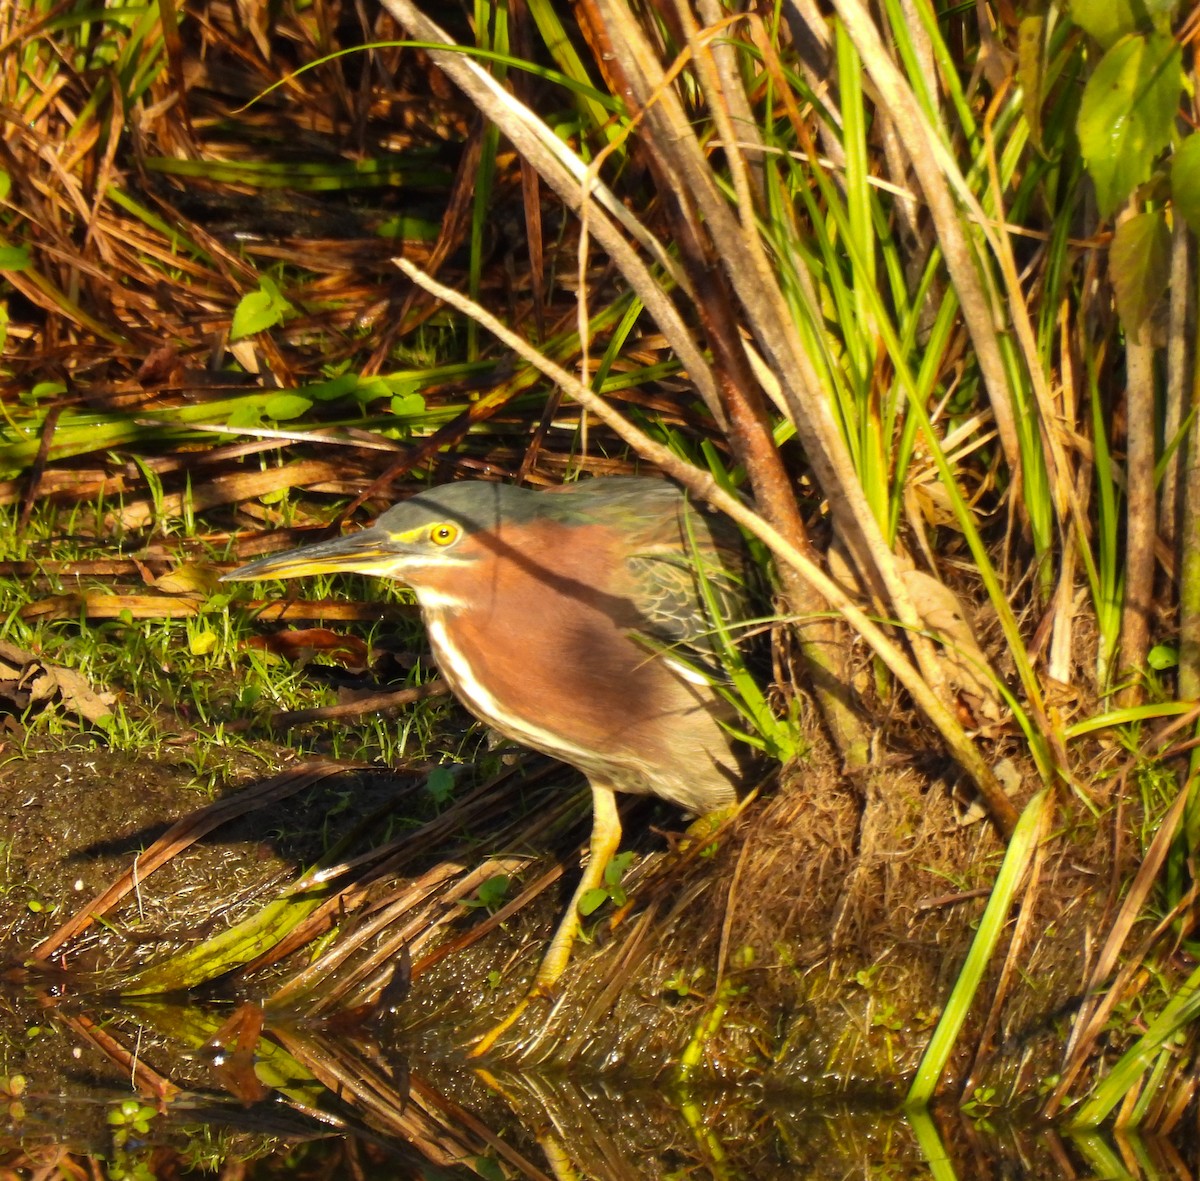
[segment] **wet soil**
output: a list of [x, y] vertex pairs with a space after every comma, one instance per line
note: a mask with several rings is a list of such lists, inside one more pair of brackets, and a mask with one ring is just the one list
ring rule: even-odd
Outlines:
[[[173, 823], [211, 803], [214, 796], [196, 778], [184, 757], [143, 758], [113, 753], [82, 738], [78, 747], [14, 753], [0, 767], [0, 830], [4, 835], [3, 891], [0, 895], [0, 954], [14, 958], [31, 949], [69, 914], [137, 862], [139, 855]], [[204, 937], [214, 924], [235, 922], [269, 890], [290, 879], [325, 849], [336, 834], [396, 789], [394, 780], [365, 773], [354, 782], [353, 803], [343, 783], [331, 794], [315, 792], [237, 818], [166, 864], [138, 896], [135, 942]], [[231, 796], [264, 776], [265, 758], [287, 764], [287, 752], [269, 751], [263, 757], [239, 756], [223, 794]], [[95, 954], [121, 959], [116, 939]]]
[[[925, 1148], [895, 1113], [977, 925], [1003, 847], [986, 824], [962, 825], [944, 788], [902, 765], [855, 789], [816, 751], [800, 773], [769, 787], [699, 856], [689, 855], [679, 814], [647, 800], [624, 805], [626, 844], [640, 854], [626, 881], [635, 902], [615, 918], [607, 907], [565, 976], [554, 1005], [538, 1003], [481, 1070], [464, 1050], [523, 994], [571, 886], [570, 874], [481, 940], [438, 960], [436, 940], [413, 958], [411, 982], [382, 1009], [346, 1020], [266, 1010], [266, 1037], [237, 1064], [234, 1033], [211, 1040], [238, 1004], [263, 1016], [257, 1002], [308, 961], [309, 949], [229, 989], [205, 985], [179, 1013], [150, 999], [131, 1006], [105, 989], [120, 974], [229, 927], [276, 897], [339, 838], [371, 818], [354, 849], [419, 824], [412, 777], [382, 769], [352, 771], [224, 825], [183, 851], [69, 948], [64, 974], [21, 967], [31, 948], [129, 866], [169, 825], [209, 803], [184, 760], [127, 758], [83, 742], [73, 748], [15, 754], [0, 768], [0, 823], [8, 841], [0, 903], [0, 947], [10, 966], [0, 997], [0, 1075], [28, 1080], [13, 1143], [114, 1156], [113, 1105], [131, 1094], [131, 1060], [150, 1065], [160, 1082], [135, 1087], [156, 1106], [156, 1137], [133, 1138], [147, 1150], [197, 1143], [191, 1115], [227, 1156], [344, 1131], [363, 1160], [433, 1159], [445, 1167], [494, 1150], [480, 1126], [520, 1154], [515, 1175], [537, 1176], [558, 1151], [597, 1177], [723, 1176], [712, 1161], [735, 1155], [752, 1176], [845, 1176], [846, 1158], [875, 1154], [897, 1177], [922, 1171]], [[1023, 971], [1013, 978], [998, 955], [952, 1067], [955, 1092], [1038, 1096], [1036, 1080], [1054, 1073], [1063, 1049], [1061, 1024], [1083, 975], [1083, 951], [1106, 920], [1112, 844], [1100, 827], [1048, 858], [1027, 905], [1034, 908], [1036, 937], [1019, 948]], [[467, 873], [496, 846], [458, 832], [443, 848], [412, 840], [393, 874], [401, 883], [455, 855]], [[586, 836], [586, 808], [564, 838], [533, 849], [526, 882]], [[554, 768], [523, 802], [534, 814], [578, 781]], [[232, 798], [265, 777], [268, 750], [236, 770], [224, 791]], [[460, 908], [439, 938], [459, 939], [488, 916], [485, 908]], [[972, 1124], [964, 1151], [1002, 1162], [1010, 1156]], [[377, 1097], [393, 1091], [425, 1113], [415, 1130]], [[281, 1045], [303, 1080], [286, 1086], [269, 1073]], [[280, 1089], [287, 1115], [258, 1090], [264, 1074]], [[363, 1094], [346, 1080], [377, 1079]]]

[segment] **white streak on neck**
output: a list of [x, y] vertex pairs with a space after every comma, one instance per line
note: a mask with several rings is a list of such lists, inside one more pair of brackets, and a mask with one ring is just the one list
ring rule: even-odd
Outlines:
[[478, 679], [467, 657], [451, 643], [443, 620], [435, 614], [426, 615], [426, 626], [434, 654], [444, 674], [473, 713], [508, 737], [584, 769], [595, 762], [595, 756], [586, 750], [522, 718], [518, 718], [501, 709], [495, 697]]
[[459, 610], [467, 605], [465, 599], [446, 592], [428, 587], [414, 587], [413, 591], [422, 610], [430, 613], [429, 620], [431, 626], [437, 612], [448, 610], [452, 611]]

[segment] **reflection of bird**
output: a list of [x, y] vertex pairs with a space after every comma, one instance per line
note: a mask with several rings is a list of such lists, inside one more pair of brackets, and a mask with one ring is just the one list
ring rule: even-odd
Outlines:
[[[713, 687], [703, 668], [713, 662], [702, 577], [727, 617], [746, 614], [740, 574], [743, 561], [740, 537], [730, 522], [694, 511], [674, 486], [647, 478], [604, 478], [541, 493], [485, 482], [462, 482], [425, 491], [382, 514], [373, 527], [340, 539], [263, 559], [224, 576], [228, 579], [286, 578], [328, 572], [356, 572], [397, 579], [415, 591], [441, 673], [468, 710], [502, 734], [580, 769], [590, 781], [595, 809], [589, 863], [536, 977], [533, 995], [547, 992], [566, 967], [579, 925], [578, 902], [601, 883], [622, 831], [613, 793], [654, 794], [697, 814], [731, 805], [742, 770], [737, 745], [721, 722], [733, 721], [733, 710]], [[520, 1008], [485, 1039], [485, 1047], [521, 1012]]]

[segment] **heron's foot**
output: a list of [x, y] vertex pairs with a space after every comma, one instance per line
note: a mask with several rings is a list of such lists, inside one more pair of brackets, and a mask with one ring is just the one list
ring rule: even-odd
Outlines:
[[567, 968], [573, 947], [580, 930], [579, 903], [589, 892], [602, 884], [606, 868], [616, 852], [620, 839], [620, 822], [613, 789], [593, 781], [593, 830], [589, 846], [590, 857], [561, 921], [538, 969], [533, 986], [523, 1000], [501, 1021], [476, 1042], [470, 1051], [470, 1057], [479, 1057], [489, 1052], [504, 1033], [515, 1024], [533, 1001], [553, 995], [557, 983]]

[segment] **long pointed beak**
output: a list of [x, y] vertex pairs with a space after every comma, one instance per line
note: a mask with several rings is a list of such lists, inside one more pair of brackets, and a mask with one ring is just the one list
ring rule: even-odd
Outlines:
[[385, 575], [396, 568], [402, 555], [386, 533], [376, 528], [370, 528], [345, 537], [292, 550], [260, 559], [223, 575], [221, 581], [273, 579], [287, 579], [325, 573], [359, 573], [371, 575]]

